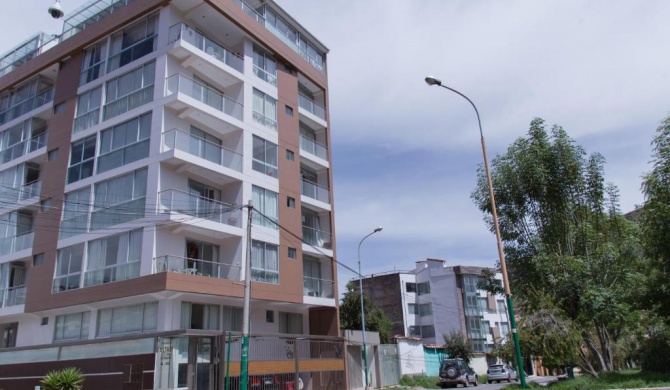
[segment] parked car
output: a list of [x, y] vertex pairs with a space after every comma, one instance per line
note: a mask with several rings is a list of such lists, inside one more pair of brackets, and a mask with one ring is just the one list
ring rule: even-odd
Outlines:
[[478, 376], [469, 366], [465, 361], [459, 358], [454, 359], [446, 359], [441, 363], [439, 372], [440, 386], [444, 388], [456, 386], [461, 383], [464, 387], [468, 387], [471, 383], [478, 387]]
[[518, 376], [517, 372], [506, 364], [497, 364], [493, 365], [489, 365], [487, 372], [487, 383], [500, 382], [505, 381], [510, 382], [513, 380], [518, 380]]

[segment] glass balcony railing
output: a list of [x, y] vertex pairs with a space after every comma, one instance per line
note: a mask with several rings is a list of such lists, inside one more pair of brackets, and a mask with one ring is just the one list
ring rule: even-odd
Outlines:
[[4, 124], [35, 109], [53, 101], [53, 96], [54, 90], [51, 88], [38, 95], [29, 98], [15, 105], [0, 113], [0, 125]]
[[300, 149], [321, 158], [326, 160], [328, 159], [326, 146], [323, 145], [301, 134], [300, 139]]
[[303, 276], [304, 290], [304, 296], [309, 296], [327, 298], [334, 298], [334, 281], [321, 279], [305, 276]]
[[236, 227], [241, 227], [241, 209], [235, 205], [225, 203], [200, 196], [176, 189], [168, 189], [159, 193], [160, 204], [166, 211], [175, 212]]
[[91, 25], [120, 8], [135, 0], [95, 0], [85, 4], [71, 13], [71, 16], [64, 20], [63, 27], [63, 31], [60, 36], [62, 41], [66, 40]]
[[325, 108], [320, 105], [310, 98], [304, 95], [299, 94], [299, 106], [307, 110], [307, 111], [324, 120], [326, 119], [325, 112]]
[[180, 40], [180, 39], [194, 46], [206, 54], [242, 73], [244, 72], [244, 62], [243, 58], [231, 52], [215, 42], [201, 34], [186, 24], [180, 23], [170, 28], [168, 38], [170, 43]]
[[41, 54], [54, 46], [58, 43], [58, 35], [50, 35], [43, 33], [38, 33], [11, 50], [0, 57], [0, 77], [5, 75], [16, 69], [25, 63]]
[[194, 275], [205, 276], [223, 279], [239, 281], [241, 268], [240, 266], [212, 261], [182, 257], [169, 255], [154, 258], [153, 267], [153, 273], [169, 272], [173, 272]]
[[166, 87], [166, 97], [178, 93], [182, 93], [203, 103], [213, 108], [242, 121], [243, 113], [243, 105], [236, 101], [223, 95], [222, 93], [214, 89], [199, 83], [181, 74], [176, 74], [167, 78]]
[[253, 71], [256, 76], [262, 80], [273, 86], [277, 86], [277, 80], [276, 75], [273, 75], [261, 68], [255, 65], [253, 65]]
[[304, 179], [302, 181], [302, 187], [301, 194], [310, 198], [315, 199], [322, 202], [331, 203], [329, 198], [330, 192], [328, 188]]
[[0, 151], [0, 163], [5, 163], [46, 146], [47, 138], [47, 133], [45, 131], [29, 139], [27, 139], [12, 145]]
[[84, 274], [84, 287], [86, 287], [135, 278], [140, 277], [140, 261], [130, 262], [121, 264], [117, 264], [93, 270], [87, 270]]
[[41, 186], [41, 180], [37, 180], [22, 186], [18, 192], [18, 200], [21, 201], [40, 196]]
[[265, 25], [265, 18], [252, 7], [244, 2], [240, 0], [233, 0], [236, 4], [240, 6], [244, 11], [257, 21], [260, 25]]
[[25, 304], [26, 292], [27, 287], [25, 285], [21, 286], [11, 287], [1, 290], [0, 291], [0, 301], [1, 307], [7, 307]]
[[0, 256], [21, 251], [22, 250], [31, 248], [33, 246], [34, 232], [32, 231], [23, 234], [7, 237], [0, 238]]
[[302, 228], [303, 238], [303, 242], [310, 245], [321, 248], [327, 249], [331, 249], [332, 243], [332, 237], [331, 233], [303, 225]]
[[164, 150], [174, 149], [183, 151], [214, 163], [234, 170], [240, 172], [242, 171], [243, 155], [239, 153], [217, 144], [198, 137], [186, 131], [179, 129], [173, 129], [163, 133], [163, 142]]

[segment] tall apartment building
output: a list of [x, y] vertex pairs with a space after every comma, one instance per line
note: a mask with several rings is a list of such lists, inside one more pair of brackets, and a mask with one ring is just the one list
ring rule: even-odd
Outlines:
[[[39, 33], [0, 58], [0, 299], [0, 389], [32, 388], [49, 369], [74, 365], [86, 372], [86, 389], [222, 389], [225, 369], [239, 376], [239, 339], [227, 344], [229, 330], [236, 337], [242, 328], [244, 278], [251, 277], [251, 375], [267, 373], [293, 375], [300, 359], [300, 377], [308, 388], [334, 388], [345, 379], [339, 328], [334, 242], [331, 160], [325, 47], [272, 0], [95, 0], [70, 14], [59, 37]], [[247, 201], [253, 200], [251, 246], [247, 245]], [[251, 273], [246, 276], [244, 267], [247, 250], [251, 252]]]
[[[483, 267], [455, 266], [447, 267], [444, 260], [428, 259], [421, 261], [417, 261], [415, 269], [407, 272], [396, 272], [370, 276], [363, 279], [363, 289], [367, 297], [386, 314], [392, 323], [394, 335], [421, 338], [424, 344], [444, 344], [443, 335], [455, 331], [460, 332], [468, 338], [475, 352], [482, 353], [491, 351], [495, 344], [504, 341], [509, 329], [509, 324], [504, 297], [493, 295], [477, 287]], [[498, 273], [494, 277], [502, 282], [502, 274]]]

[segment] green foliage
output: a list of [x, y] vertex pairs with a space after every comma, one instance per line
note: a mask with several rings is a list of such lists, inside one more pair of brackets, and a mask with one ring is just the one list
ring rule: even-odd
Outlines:
[[[524, 326], [530, 335], [524, 339], [526, 351], [542, 356], [553, 364], [559, 365], [572, 361], [578, 356], [583, 368], [596, 376], [598, 372], [614, 370], [617, 360], [617, 342], [633, 328], [640, 315], [638, 302], [647, 278], [643, 271], [637, 226], [620, 216], [617, 188], [604, 181], [604, 158], [596, 153], [588, 156], [583, 148], [575, 143], [561, 127], [555, 126], [548, 132], [542, 119], [537, 118], [532, 121], [527, 135], [515, 141], [505, 153], [493, 159], [491, 169], [502, 238], [507, 259], [508, 272], [515, 299], [524, 317], [531, 318]], [[480, 168], [477, 186], [472, 196], [493, 232], [491, 203], [484, 171]], [[563, 336], [543, 335], [540, 324], [548, 324]]]
[[443, 335], [445, 343], [444, 348], [447, 355], [451, 358], [460, 358], [469, 363], [471, 359], [474, 352], [473, 348], [470, 342], [465, 338], [461, 332], [455, 330]]
[[642, 366], [643, 370], [653, 372], [670, 374], [670, 335], [666, 332], [653, 335], [644, 343], [644, 347], [642, 349]]
[[69, 367], [59, 370], [53, 370], [47, 373], [40, 383], [43, 389], [48, 390], [80, 390], [83, 388], [84, 376], [80, 369], [75, 367]]
[[403, 375], [400, 381], [400, 385], [404, 386], [417, 387], [421, 387], [427, 389], [435, 389], [440, 388], [439, 383], [439, 377], [435, 376], [411, 376]]
[[[354, 291], [352, 282], [347, 283], [347, 290], [344, 295], [340, 304], [340, 325], [341, 329], [362, 330], [360, 295], [358, 292]], [[392, 336], [392, 325], [385, 313], [374, 305], [367, 296], [364, 295], [364, 300], [365, 320], [366, 330], [379, 332], [380, 340], [381, 344], [390, 344]]]
[[670, 322], [670, 280], [667, 276], [670, 272], [670, 117], [667, 117], [660, 125], [652, 142], [653, 147], [652, 162], [652, 170], [644, 176], [642, 190], [645, 196], [645, 203], [640, 213], [639, 220], [646, 255], [653, 261], [652, 275], [648, 301], [655, 305], [658, 311], [662, 315]]
[[[548, 387], [553, 390], [588, 390], [611, 389], [630, 389], [643, 388], [666, 387], [670, 386], [670, 375], [664, 374], [650, 373], [637, 370], [624, 370], [620, 371], [602, 374], [599, 378], [594, 378], [590, 376], [578, 376], [573, 380], [567, 380], [552, 384]], [[537, 389], [544, 388], [538, 384], [530, 383], [528, 387]], [[507, 386], [509, 387], [520, 387], [520, 385]]]

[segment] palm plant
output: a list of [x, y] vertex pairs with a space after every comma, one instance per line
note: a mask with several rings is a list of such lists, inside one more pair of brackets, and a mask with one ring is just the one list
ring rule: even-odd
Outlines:
[[76, 367], [70, 367], [59, 370], [53, 370], [47, 373], [45, 377], [40, 382], [41, 386], [46, 390], [81, 390], [83, 387], [84, 377], [82, 371]]

